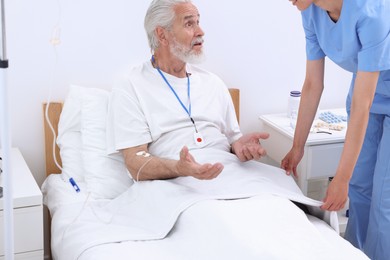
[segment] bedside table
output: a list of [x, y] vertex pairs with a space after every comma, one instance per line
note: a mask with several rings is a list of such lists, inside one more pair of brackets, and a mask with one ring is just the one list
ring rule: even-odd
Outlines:
[[[304, 154], [302, 159], [297, 168], [298, 176], [295, 180], [302, 191], [305, 195], [314, 199], [320, 200], [324, 197], [329, 177], [333, 177], [335, 173], [342, 153], [347, 126], [345, 122], [340, 124], [345, 127], [342, 131], [330, 130], [325, 130], [332, 134], [324, 133], [310, 133], [304, 148]], [[267, 150], [267, 156], [277, 164], [280, 165], [281, 161], [293, 145], [294, 130], [290, 125], [290, 120], [285, 113], [283, 114], [272, 114], [259, 116], [262, 124], [262, 131], [270, 133], [270, 137], [266, 140], [262, 140], [262, 146]], [[340, 232], [343, 233], [345, 229], [347, 220], [345, 210], [339, 211]], [[345, 116], [346, 112], [344, 108], [338, 109], [323, 110], [332, 112], [335, 114]]]
[[[42, 194], [21, 153], [18, 148], [11, 148], [11, 163], [13, 178], [13, 204], [14, 210], [13, 214], [14, 218], [14, 247], [15, 259], [42, 260], [44, 256], [43, 243], [43, 215]], [[4, 259], [4, 238], [3, 197], [0, 200], [0, 260]]]

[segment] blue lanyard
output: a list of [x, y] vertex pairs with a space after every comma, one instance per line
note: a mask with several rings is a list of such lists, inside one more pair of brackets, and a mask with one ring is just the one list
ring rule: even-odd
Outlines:
[[[190, 74], [186, 73], [187, 77], [187, 94], [189, 102], [189, 108], [187, 109], [179, 97], [176, 92], [170, 84], [158, 66], [155, 67], [164, 80], [174, 94], [177, 99], [183, 108], [189, 116], [190, 119], [194, 126], [196, 134], [198, 131], [194, 120], [191, 115], [191, 107], [190, 88], [190, 82], [189, 75]], [[151, 60], [154, 63], [155, 60], [153, 55]]]
[[186, 112], [189, 116], [192, 122], [194, 123], [194, 121], [191, 116], [191, 107], [190, 90], [190, 80], [187, 72], [187, 94], [189, 102], [189, 108], [187, 109], [179, 97], [176, 92], [170, 84], [164, 75], [161, 71], [158, 66], [156, 68], [166, 83], [174, 94], [181, 105]]

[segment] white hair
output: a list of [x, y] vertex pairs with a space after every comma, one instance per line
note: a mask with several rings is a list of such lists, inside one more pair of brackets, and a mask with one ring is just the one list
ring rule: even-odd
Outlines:
[[152, 52], [159, 46], [159, 42], [156, 35], [155, 30], [158, 26], [168, 29], [172, 27], [175, 17], [174, 6], [181, 3], [191, 3], [191, 0], [153, 0], [149, 7], [145, 16], [144, 25], [147, 35], [150, 48]]

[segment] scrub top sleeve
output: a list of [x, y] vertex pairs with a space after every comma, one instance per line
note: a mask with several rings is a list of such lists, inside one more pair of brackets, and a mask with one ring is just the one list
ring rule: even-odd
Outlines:
[[[362, 46], [361, 50], [358, 54], [358, 71], [382, 71], [390, 69], [390, 19], [387, 14], [390, 13], [390, 7], [386, 7], [376, 13], [372, 16], [368, 16], [362, 19], [358, 24], [357, 33]], [[385, 13], [384, 10], [388, 10]]]
[[305, 34], [306, 42], [306, 55], [308, 60], [318, 60], [323, 58], [326, 56], [319, 44], [316, 33], [315, 34], [313, 26], [309, 18], [304, 16], [306, 15], [302, 15], [303, 26]]

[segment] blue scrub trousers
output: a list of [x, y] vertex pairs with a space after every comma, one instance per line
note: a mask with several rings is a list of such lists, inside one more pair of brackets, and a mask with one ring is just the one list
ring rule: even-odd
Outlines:
[[345, 238], [349, 241], [356, 247], [361, 249], [373, 260], [390, 260], [390, 110], [388, 114], [370, 114], [369, 120], [363, 146], [352, 176], [349, 187], [349, 197], [350, 201], [349, 210], [349, 218], [345, 234]]

